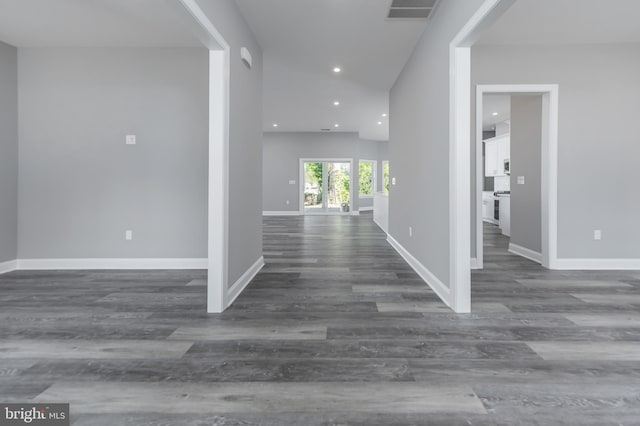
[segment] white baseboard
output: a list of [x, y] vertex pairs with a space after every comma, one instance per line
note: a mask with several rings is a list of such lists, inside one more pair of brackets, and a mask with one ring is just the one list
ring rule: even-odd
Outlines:
[[17, 260], [12, 260], [10, 261], [0, 262], [0, 274], [11, 272], [17, 269]]
[[388, 235], [387, 240], [391, 245], [407, 262], [414, 270], [433, 290], [447, 306], [451, 307], [451, 296], [450, 289], [441, 281], [427, 268], [412, 255], [398, 242], [390, 235]]
[[640, 270], [640, 259], [635, 259], [631, 258], [627, 259], [613, 259], [591, 258], [587, 259], [567, 258], [558, 258], [554, 269], [563, 270]]
[[470, 265], [472, 270], [478, 270], [483, 269], [478, 263], [478, 259], [476, 258], [471, 258]]
[[301, 212], [297, 211], [263, 211], [263, 216], [299, 216]]
[[519, 256], [524, 257], [537, 263], [542, 264], [542, 254], [518, 245], [510, 243], [508, 247], [508, 252]]
[[17, 259], [17, 269], [24, 270], [84, 270], [107, 269], [119, 269], [123, 270], [130, 269], [134, 270], [139, 269], [207, 269], [209, 261], [205, 258], [129, 258], [125, 259], [111, 258], [87, 258], [85, 259]]
[[228, 289], [226, 300], [225, 309], [229, 307], [264, 266], [265, 264], [263, 255], [250, 267], [250, 268], [246, 270], [240, 278]]
[[360, 207], [359, 210], [360, 212], [369, 211], [373, 211], [373, 206], [366, 206], [364, 207]]

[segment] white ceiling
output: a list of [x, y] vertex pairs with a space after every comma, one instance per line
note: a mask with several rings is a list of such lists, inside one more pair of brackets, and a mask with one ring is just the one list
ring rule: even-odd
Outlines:
[[487, 31], [479, 41], [480, 44], [524, 44], [531, 45], [613, 43], [640, 43], [640, 0], [517, 0], [515, 4], [502, 16], [494, 26]]
[[[511, 95], [495, 95], [489, 94], [483, 96], [483, 130], [488, 131], [495, 129], [495, 125], [510, 119], [510, 103]], [[499, 113], [496, 115], [493, 113]]]
[[[388, 119], [380, 116], [388, 111], [388, 92], [408, 58], [426, 25], [426, 21], [387, 21], [390, 0], [236, 0], [245, 18], [255, 34], [264, 51], [264, 131], [319, 131], [322, 127], [334, 130], [359, 132], [362, 138], [376, 140], [388, 140]], [[340, 66], [343, 71], [338, 76], [332, 72], [333, 66]], [[332, 106], [335, 99], [340, 101], [340, 107]], [[279, 124], [277, 130], [272, 127], [273, 123]]]
[[[238, 5], [264, 50], [264, 129], [273, 131], [272, 123], [279, 123], [278, 131], [318, 131], [322, 128], [359, 132], [364, 139], [388, 140], [388, 118], [381, 115], [388, 112], [388, 93], [426, 25], [424, 20], [406, 20], [390, 21], [386, 19], [391, 0], [237, 0]], [[176, 12], [175, 0], [0, 0], [0, 40], [18, 47], [180, 46], [202, 46], [182, 22], [182, 16]], [[339, 76], [331, 71], [336, 64], [344, 70]], [[335, 100], [342, 102], [339, 107], [332, 106]]]
[[93, 46], [201, 46], [197, 39], [191, 34], [174, 7], [167, 0], [0, 0], [0, 41], [19, 47], [68, 47]]

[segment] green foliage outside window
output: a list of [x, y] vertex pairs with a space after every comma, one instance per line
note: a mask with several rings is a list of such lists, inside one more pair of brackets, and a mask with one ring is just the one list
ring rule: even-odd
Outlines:
[[373, 184], [373, 162], [359, 162], [359, 196], [372, 196], [374, 191]]
[[389, 168], [389, 162], [387, 161], [386, 160], [383, 164], [384, 185], [384, 192], [387, 193], [389, 192], [390, 177]]
[[323, 168], [326, 167], [326, 177], [327, 181], [326, 196], [326, 202], [329, 208], [341, 207], [342, 204], [349, 206], [350, 202], [350, 169], [349, 164], [315, 162], [313, 163], [305, 163], [304, 167], [305, 177], [304, 203], [305, 207], [317, 207], [323, 205], [325, 196], [323, 189]]
[[319, 204], [321, 205], [323, 201], [323, 193], [322, 189], [323, 175], [323, 163], [305, 163], [305, 169], [306, 181], [312, 186], [305, 189], [305, 206], [314, 206]]
[[350, 175], [347, 170], [346, 170], [341, 167], [337, 167], [333, 164], [329, 164], [328, 175], [329, 202], [333, 204], [350, 204]]

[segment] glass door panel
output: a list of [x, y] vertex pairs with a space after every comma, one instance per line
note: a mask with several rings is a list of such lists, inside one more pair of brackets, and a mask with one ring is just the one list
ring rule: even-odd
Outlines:
[[348, 213], [350, 210], [350, 184], [351, 176], [350, 163], [342, 162], [326, 163], [327, 169], [327, 212], [336, 213]]
[[323, 178], [324, 164], [321, 162], [304, 162], [304, 212], [324, 212], [324, 191]]
[[304, 178], [303, 197], [303, 206], [305, 214], [325, 214], [329, 213], [334, 214], [349, 214], [351, 206], [351, 162], [346, 162], [309, 161], [303, 163]]

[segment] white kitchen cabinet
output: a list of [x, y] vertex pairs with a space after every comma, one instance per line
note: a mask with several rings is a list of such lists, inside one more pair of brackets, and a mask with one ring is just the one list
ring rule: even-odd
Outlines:
[[510, 236], [510, 195], [499, 195], [499, 227], [503, 235]]
[[510, 158], [510, 135], [508, 134], [489, 139], [484, 141], [485, 147], [485, 177], [491, 177], [506, 176], [504, 168], [504, 162]]
[[498, 165], [497, 161], [498, 155], [498, 144], [493, 141], [486, 141], [485, 144], [485, 176], [490, 177], [497, 176], [498, 170]]

